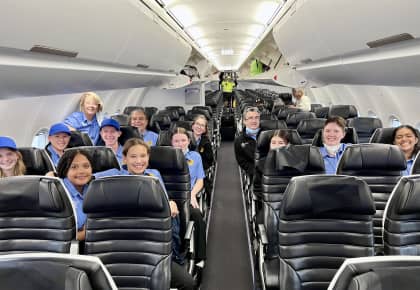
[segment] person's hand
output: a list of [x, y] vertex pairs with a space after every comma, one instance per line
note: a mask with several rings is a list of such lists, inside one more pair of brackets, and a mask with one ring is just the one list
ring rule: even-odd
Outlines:
[[45, 176], [52, 177], [56, 177], [55, 173], [53, 172], [55, 171], [50, 171], [46, 173]]
[[172, 201], [169, 201], [170, 209], [171, 213], [171, 217], [176, 217], [179, 213], [179, 211], [177, 205], [174, 201], [170, 200]]
[[191, 204], [193, 208], [199, 208], [199, 206], [196, 196], [191, 196]]

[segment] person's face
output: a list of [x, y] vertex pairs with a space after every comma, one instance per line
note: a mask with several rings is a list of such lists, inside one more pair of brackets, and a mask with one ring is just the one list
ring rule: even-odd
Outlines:
[[324, 127], [323, 132], [323, 141], [326, 145], [330, 146], [334, 146], [340, 144], [345, 135], [344, 131], [338, 124], [334, 123], [329, 123]]
[[195, 135], [200, 136], [204, 133], [206, 132], [206, 128], [207, 122], [201, 118], [199, 118], [193, 123], [192, 127], [192, 131], [193, 131]]
[[400, 147], [401, 150], [405, 153], [411, 154], [413, 151], [415, 146], [418, 142], [419, 140], [411, 130], [407, 128], [401, 128], [397, 130], [394, 141], [394, 144]]
[[98, 104], [96, 100], [95, 100], [93, 96], [87, 96], [85, 99], [83, 106], [83, 110], [86, 115], [92, 115], [92, 116], [96, 114], [98, 110]]
[[282, 138], [278, 136], [273, 136], [271, 139], [270, 145], [270, 149], [274, 149], [286, 146], [288, 145], [288, 142], [286, 141]]
[[131, 126], [136, 127], [141, 131], [145, 131], [146, 127], [147, 127], [148, 123], [145, 113], [137, 112], [136, 111], [132, 113], [131, 118]]
[[100, 134], [106, 146], [113, 146], [117, 144], [118, 143], [118, 139], [121, 135], [121, 131], [116, 130], [113, 126], [106, 126], [101, 129]]
[[123, 157], [123, 161], [127, 166], [128, 171], [132, 174], [139, 175], [143, 174], [146, 169], [147, 169], [149, 162], [149, 157], [146, 146], [140, 145], [135, 145], [131, 147], [130, 147], [128, 151], [126, 156]]
[[50, 136], [48, 136], [48, 139], [52, 146], [56, 151], [61, 152], [65, 150], [63, 149], [66, 149], [70, 140], [70, 135], [69, 135], [65, 133], [57, 133], [57, 134]]
[[0, 167], [4, 172], [8, 172], [14, 169], [19, 158], [18, 153], [10, 149], [6, 148], [0, 148]]
[[92, 176], [92, 169], [91, 165], [89, 161], [85, 156], [81, 154], [77, 154], [73, 160], [67, 173], [67, 177], [72, 184], [76, 187], [81, 187], [85, 185], [91, 180]]
[[174, 148], [178, 148], [183, 150], [183, 151], [187, 149], [189, 144], [189, 139], [185, 134], [181, 133], [176, 133], [178, 134], [174, 134], [171, 140], [172, 145]]
[[247, 128], [255, 130], [255, 129], [259, 128], [260, 124], [260, 113], [251, 111], [246, 113], [244, 123]]

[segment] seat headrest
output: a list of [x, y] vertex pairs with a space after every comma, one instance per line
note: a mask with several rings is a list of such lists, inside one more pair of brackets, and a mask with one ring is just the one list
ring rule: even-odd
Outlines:
[[344, 118], [345, 119], [357, 117], [358, 114], [357, 111], [356, 107], [353, 105], [334, 105], [330, 107], [328, 114], [329, 118], [331, 116], [340, 116]]
[[345, 213], [350, 214], [373, 215], [376, 211], [373, 198], [370, 189], [366, 182], [359, 178], [351, 176], [325, 175], [312, 175], [293, 178], [286, 189], [282, 206], [282, 210], [286, 215], [307, 214], [315, 216], [326, 213]]
[[402, 177], [396, 188], [394, 190], [396, 191], [392, 194], [396, 197], [398, 197], [398, 201], [395, 206], [395, 211], [399, 214], [403, 215], [416, 214], [420, 214], [420, 176], [417, 175], [412, 176]]
[[211, 107], [205, 106], [194, 106], [193, 108], [192, 106], [192, 111], [196, 111], [201, 110], [207, 111], [209, 114], [211, 118], [212, 114], [212, 110]]
[[132, 111], [133, 111], [137, 109], [143, 109], [142, 107], [138, 106], [128, 106], [124, 108], [123, 113], [123, 114], [130, 115]]
[[356, 175], [366, 175], [370, 176], [377, 175], [396, 176], [400, 175], [400, 172], [406, 168], [406, 161], [403, 153], [397, 145], [379, 144], [358, 144], [354, 145], [351, 145], [347, 147], [342, 156], [337, 168], [337, 174]]
[[115, 114], [117, 115], [113, 115], [109, 118], [116, 120], [119, 124], [121, 126], [128, 126], [129, 124], [129, 116], [125, 114]]
[[5, 178], [0, 179], [0, 211], [4, 212], [21, 210], [36, 211], [41, 210], [49, 212], [61, 212], [64, 208], [64, 203], [62, 196], [66, 196], [66, 192], [62, 185], [58, 179], [39, 176], [19, 176], [15, 177]]
[[180, 117], [181, 116], [185, 116], [185, 110], [183, 106], [166, 106], [166, 109], [171, 110], [177, 110]]
[[282, 120], [263, 119], [260, 122], [260, 127], [262, 131], [278, 129], [287, 129], [287, 125], [285, 121], [283, 120]]
[[352, 118], [347, 120], [347, 126], [355, 128], [358, 134], [362, 133], [367, 134], [371, 134], [378, 128], [382, 128], [382, 124], [381, 120], [377, 118], [367, 117], [358, 117], [356, 118]]
[[71, 131], [70, 134], [70, 140], [68, 145], [67, 148], [70, 148], [84, 146], [92, 146], [93, 144], [91, 140], [87, 134], [82, 132], [76, 131]]
[[321, 108], [322, 106], [322, 104], [311, 104], [311, 110], [309, 111], [314, 112], [315, 112], [315, 111], [317, 108]]
[[181, 149], [174, 148], [169, 146], [151, 146], [151, 152], [149, 160], [149, 168], [157, 169], [160, 171], [180, 171], [184, 172], [184, 171], [188, 170], [188, 165], [186, 161], [185, 157]]
[[160, 127], [163, 131], [165, 128], [169, 128], [169, 127], [171, 123], [171, 117], [168, 115], [160, 114], [156, 114], [154, 115], [153, 116], [151, 122], [159, 124]]
[[[268, 130], [266, 131], [262, 131], [258, 136], [256, 150], [259, 154], [263, 154], [265, 157], [270, 149], [271, 138], [276, 130]], [[289, 133], [289, 140], [290, 144], [295, 145], [301, 145], [302, 143], [301, 139], [299, 135], [296, 130], [292, 129], [282, 129]]]
[[146, 176], [137, 176], [131, 175], [129, 176], [115, 176], [98, 179], [93, 181], [89, 186], [85, 195], [83, 205], [83, 211], [88, 214], [93, 213], [102, 213], [106, 212], [123, 213], [129, 211], [135, 211], [140, 213], [149, 212], [163, 212], [168, 211], [168, 205], [166, 200], [166, 195], [158, 179]]
[[316, 134], [319, 129], [322, 129], [325, 123], [326, 119], [322, 118], [314, 118], [310, 119], [305, 119], [300, 121], [297, 127], [297, 131], [298, 131], [300, 135], [305, 134], [309, 134], [313, 136]]
[[294, 112], [287, 115], [286, 122], [288, 126], [297, 126], [301, 120], [310, 119], [316, 118], [315, 114], [311, 112]]
[[202, 109], [192, 109], [187, 111], [186, 117], [188, 120], [192, 120], [198, 115], [204, 115], [208, 121], [211, 119], [211, 116], [208, 110]]
[[321, 108], [316, 108], [314, 114], [315, 112], [316, 117], [319, 118], [327, 118], [328, 116], [329, 111], [329, 107], [319, 107]]
[[175, 121], [177, 122], [172, 122], [170, 127], [169, 131], [173, 131], [175, 128], [179, 127], [184, 128], [189, 131], [193, 130], [192, 129], [192, 125], [193, 121]]
[[280, 109], [277, 116], [279, 120], [286, 120], [288, 115], [291, 113], [300, 112], [301, 112], [301, 110], [297, 108], [294, 108], [287, 107]]
[[90, 157], [93, 161], [92, 168], [93, 173], [103, 171], [114, 168], [120, 169], [119, 163], [114, 153], [111, 148], [103, 146], [82, 146], [78, 147], [66, 149], [62, 157], [62, 158], [71, 153], [71, 151], [78, 150], [82, 150], [86, 152]]
[[21, 154], [24, 163], [26, 168], [26, 175], [44, 175], [50, 171], [54, 171], [54, 166], [48, 156], [48, 155], [44, 149], [35, 148], [29, 147], [19, 147], [18, 150]]

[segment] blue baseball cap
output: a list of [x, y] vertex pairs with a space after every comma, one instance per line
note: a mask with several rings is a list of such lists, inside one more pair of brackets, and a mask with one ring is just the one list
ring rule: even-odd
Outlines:
[[12, 138], [4, 136], [0, 136], [0, 148], [6, 148], [14, 150], [17, 150], [17, 147], [15, 142]]
[[114, 127], [117, 131], [120, 131], [120, 127], [119, 123], [115, 120], [110, 118], [106, 119], [104, 119], [101, 124], [100, 129], [104, 128], [102, 127], [110, 126]]
[[59, 133], [65, 133], [69, 135], [71, 135], [71, 132], [69, 128], [63, 123], [59, 123], [52, 125], [49, 131], [49, 136], [55, 135]]

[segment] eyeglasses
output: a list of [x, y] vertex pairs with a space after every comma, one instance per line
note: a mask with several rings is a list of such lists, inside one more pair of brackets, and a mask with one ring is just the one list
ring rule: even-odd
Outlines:
[[193, 124], [199, 127], [204, 128], [207, 126], [205, 124], [195, 123]]
[[260, 116], [253, 116], [255, 117], [249, 117], [245, 119], [247, 120], [259, 120], [260, 118]]

